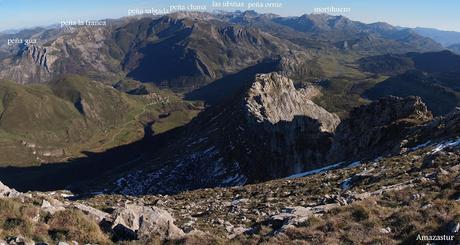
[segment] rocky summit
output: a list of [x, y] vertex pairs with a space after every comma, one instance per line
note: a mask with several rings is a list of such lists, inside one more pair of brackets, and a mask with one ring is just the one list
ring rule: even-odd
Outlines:
[[307, 117], [318, 121], [320, 125], [320, 131], [327, 132], [333, 132], [341, 120], [335, 115], [328, 112], [323, 108], [313, 103], [310, 96], [311, 92], [306, 89], [295, 90], [292, 80], [291, 80], [274, 72], [269, 74], [261, 74], [255, 77], [255, 81], [247, 93], [245, 101], [250, 118], [255, 118], [258, 124], [266, 121], [272, 124], [275, 124], [281, 121], [285, 121], [289, 122], [293, 121], [295, 117]]

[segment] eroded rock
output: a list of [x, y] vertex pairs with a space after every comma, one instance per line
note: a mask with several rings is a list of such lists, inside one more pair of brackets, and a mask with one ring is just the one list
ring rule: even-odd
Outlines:
[[119, 236], [122, 239], [130, 240], [139, 239], [145, 239], [154, 236], [158, 236], [162, 239], [177, 239], [184, 235], [184, 232], [174, 224], [174, 218], [166, 211], [157, 207], [142, 206], [133, 204], [129, 204], [122, 208], [116, 210], [113, 215], [113, 220], [112, 228], [115, 234]]
[[4, 197], [11, 198], [19, 197], [23, 194], [14, 189], [10, 188], [2, 183], [1, 181], [0, 183], [0, 197]]

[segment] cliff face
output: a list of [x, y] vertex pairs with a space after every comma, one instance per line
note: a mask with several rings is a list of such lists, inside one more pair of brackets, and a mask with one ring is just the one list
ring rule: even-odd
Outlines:
[[433, 116], [419, 97], [409, 97], [404, 99], [397, 97], [387, 97], [367, 105], [356, 108], [350, 114], [349, 118], [342, 122], [335, 132], [334, 141], [328, 157], [331, 162], [376, 157], [384, 155], [397, 153], [401, 150], [403, 141], [412, 133], [414, 128], [432, 120]]
[[248, 92], [245, 101], [245, 105], [247, 109], [249, 120], [254, 119], [258, 123], [268, 122], [272, 124], [275, 124], [281, 121], [292, 121], [297, 116], [304, 116], [316, 120], [320, 123], [320, 131], [327, 132], [333, 132], [341, 120], [336, 115], [328, 112], [323, 108], [312, 102], [309, 91], [305, 89], [296, 90], [291, 79], [275, 73], [268, 74], [262, 74], [258, 75]]
[[[135, 171], [120, 180], [108, 189], [127, 194], [158, 193], [172, 193], [190, 189], [220, 186], [231, 186], [257, 182], [284, 177], [301, 172], [320, 168], [333, 163], [366, 160], [400, 154], [415, 146], [437, 138], [443, 139], [459, 133], [456, 125], [458, 114], [435, 119], [419, 97], [388, 97], [353, 110], [347, 119], [341, 122], [337, 116], [328, 112], [310, 100], [312, 94], [310, 89], [295, 89], [291, 80], [277, 73], [258, 74], [247, 90], [227, 103], [213, 107], [199, 115], [194, 121], [176, 134], [166, 135], [171, 143], [155, 154], [159, 157], [149, 165], [160, 167]], [[169, 149], [182, 149], [173, 151]]]
[[[248, 89], [223, 104], [213, 107], [199, 115], [192, 123], [175, 134], [167, 136], [172, 142], [157, 153], [159, 157], [152, 165], [163, 167], [134, 172], [118, 182], [115, 191], [130, 193], [173, 192], [189, 189], [216, 186], [229, 186], [262, 181], [281, 177], [318, 166], [325, 161], [324, 157], [331, 144], [332, 133], [340, 121], [337, 116], [316, 105], [310, 100], [311, 92], [306, 89], [296, 89], [290, 79], [276, 73], [258, 74]], [[182, 149], [179, 151], [171, 151], [171, 149]], [[134, 190], [130, 186], [138, 186]]]
[[42, 80], [49, 80], [52, 76], [52, 72], [51, 67], [55, 60], [55, 57], [49, 54], [47, 48], [41, 47], [37, 45], [24, 45], [19, 48], [16, 55], [11, 58], [4, 60], [0, 65], [1, 69], [0, 74], [1, 77], [6, 77], [18, 83], [22, 84], [41, 81]]
[[[253, 132], [255, 136], [246, 135], [245, 137], [253, 140], [252, 145], [260, 150], [252, 157], [263, 163], [267, 170], [266, 176], [278, 177], [304, 170], [324, 161], [323, 157], [324, 151], [330, 147], [332, 133], [340, 122], [338, 117], [312, 102], [308, 89], [295, 89], [292, 80], [275, 73], [259, 74], [246, 95], [245, 104], [246, 121], [249, 132]], [[247, 172], [257, 173], [260, 166], [254, 165], [248, 165], [252, 170]], [[259, 180], [265, 177], [255, 177]]]

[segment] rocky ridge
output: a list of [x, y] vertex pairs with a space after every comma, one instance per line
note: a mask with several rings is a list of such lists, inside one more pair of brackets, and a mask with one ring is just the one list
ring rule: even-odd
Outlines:
[[[387, 24], [378, 25], [374, 24], [368, 25], [345, 18], [325, 15], [306, 15], [286, 18], [269, 14], [259, 14], [254, 12], [234, 13], [177, 13], [161, 16], [140, 16], [107, 21], [107, 25], [98, 27], [94, 26], [25, 30], [18, 35], [22, 38], [38, 39], [37, 43], [28, 48], [12, 49], [0, 46], [1, 68], [1, 77], [23, 83], [47, 82], [61, 75], [70, 73], [90, 76], [94, 79], [112, 79], [118, 76], [127, 76], [143, 82], [151, 82], [181, 91], [190, 91], [205, 86], [230, 74], [235, 74], [260, 64], [267, 59], [280, 58], [280, 67], [286, 69], [286, 75], [295, 79], [320, 74], [319, 66], [312, 67], [310, 61], [322, 54], [344, 49], [351, 49], [357, 52], [380, 54], [381, 53], [403, 53], [413, 51], [423, 52], [441, 50], [440, 45], [409, 30], [400, 30]], [[33, 54], [33, 60], [22, 55], [24, 50]], [[11, 35], [0, 35], [0, 41], [8, 39]], [[21, 69], [25, 70], [24, 74], [19, 73]], [[291, 61], [299, 65], [292, 66]], [[179, 65], [182, 69], [176, 70]]]
[[[426, 132], [432, 123], [440, 119], [435, 119], [419, 97], [400, 98], [396, 97], [385, 98], [353, 110], [348, 118], [341, 122], [337, 116], [328, 112], [310, 101], [311, 88], [295, 89], [291, 80], [277, 73], [258, 74], [253, 82], [249, 85], [246, 92], [223, 105], [212, 108], [201, 115], [176, 136], [178, 141], [173, 141], [165, 148], [180, 148], [186, 151], [179, 153], [161, 152], [157, 155], [168, 154], [168, 163], [159, 168], [143, 168], [133, 171], [108, 188], [116, 193], [135, 194], [156, 193], [174, 193], [178, 191], [207, 187], [240, 185], [280, 178], [305, 171], [345, 161], [364, 161], [383, 156], [399, 155], [406, 148], [420, 143], [424, 140], [420, 131]], [[152, 167], [162, 165], [157, 163], [151, 163]], [[168, 183], [180, 183], [177, 187]]]
[[332, 162], [337, 162], [345, 160], [361, 159], [400, 153], [402, 143], [412, 133], [412, 129], [428, 122], [433, 119], [433, 116], [419, 97], [414, 97], [402, 98], [389, 96], [368, 105], [362, 106], [351, 111], [349, 118], [342, 122], [335, 132], [334, 141], [329, 154], [329, 160]]
[[333, 132], [341, 120], [335, 115], [328, 112], [323, 108], [313, 103], [309, 96], [309, 92], [304, 89], [296, 90], [291, 79], [275, 73], [269, 74], [261, 74], [256, 77], [254, 82], [247, 93], [246, 104], [248, 113], [259, 123], [267, 121], [273, 125], [281, 121], [293, 121], [295, 116], [305, 116], [321, 122], [320, 130], [324, 132]]
[[[163, 166], [159, 168], [136, 170], [116, 182], [114, 191], [134, 194], [159, 191], [165, 193], [204, 187], [237, 185], [281, 177], [301, 171], [309, 167], [308, 163], [322, 162], [325, 154], [330, 145], [331, 133], [340, 122], [339, 118], [313, 103], [310, 99], [312, 93], [306, 89], [296, 89], [290, 79], [276, 73], [259, 74], [246, 90], [224, 104], [211, 108], [178, 133], [165, 150], [158, 153], [167, 159], [160, 157]], [[174, 148], [185, 149], [181, 153], [167, 151]], [[153, 161], [150, 166], [162, 166]], [[128, 186], [137, 186], [133, 190]], [[266, 162], [267, 157], [272, 161]], [[177, 183], [176, 187], [170, 183]]]

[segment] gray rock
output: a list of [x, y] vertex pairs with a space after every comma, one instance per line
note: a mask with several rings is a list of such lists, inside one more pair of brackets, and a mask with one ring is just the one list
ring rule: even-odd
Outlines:
[[266, 121], [275, 124], [281, 121], [292, 121], [295, 116], [305, 116], [317, 120], [320, 124], [321, 131], [326, 132], [333, 132], [340, 122], [339, 116], [330, 113], [323, 108], [317, 105], [310, 100], [311, 97], [309, 92], [305, 90], [296, 90], [291, 79], [275, 73], [268, 74], [259, 74], [249, 91], [246, 100], [246, 105], [250, 114], [256, 118], [259, 123]]
[[11, 198], [19, 197], [23, 194], [14, 189], [10, 188], [2, 183], [1, 181], [0, 183], [0, 197], [4, 197]]
[[10, 237], [6, 239], [6, 244], [13, 245], [34, 245], [34, 243], [20, 236], [16, 237]]
[[100, 222], [104, 220], [104, 219], [108, 219], [110, 215], [107, 213], [91, 207], [79, 203], [75, 203], [73, 206], [92, 218], [98, 222]]
[[387, 228], [383, 228], [379, 231], [383, 234], [388, 234], [392, 232], [391, 228], [389, 227], [385, 227]]
[[152, 236], [157, 235], [164, 239], [176, 239], [183, 236], [184, 232], [174, 224], [174, 218], [166, 211], [157, 207], [149, 207], [132, 204], [128, 204], [123, 208], [116, 210], [112, 216], [113, 220], [112, 228], [117, 235], [129, 239], [145, 239]]
[[458, 165], [453, 165], [455, 166], [450, 167], [450, 171], [454, 173], [456, 173], [460, 172], [460, 164], [456, 164]]
[[309, 218], [315, 214], [315, 213], [311, 208], [307, 208], [298, 206], [299, 207], [290, 207], [283, 209], [281, 213], [274, 215], [269, 218], [268, 223], [276, 230], [283, 230], [287, 225], [291, 225], [305, 221]]
[[438, 173], [438, 174], [443, 175], [447, 175], [450, 173], [442, 168], [439, 168]]
[[57, 212], [65, 210], [65, 207], [63, 203], [55, 199], [51, 198], [47, 200], [43, 200], [41, 207], [42, 210], [51, 214], [53, 214]]

